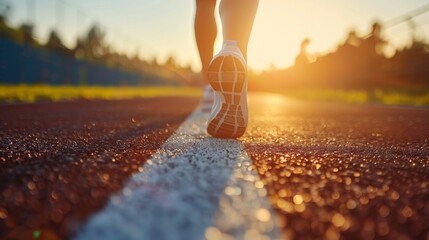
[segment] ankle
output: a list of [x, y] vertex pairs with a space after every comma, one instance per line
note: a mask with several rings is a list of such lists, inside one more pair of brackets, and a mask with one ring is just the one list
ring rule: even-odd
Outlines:
[[223, 45], [224, 46], [237, 46], [238, 48], [238, 44], [236, 40], [224, 40]]

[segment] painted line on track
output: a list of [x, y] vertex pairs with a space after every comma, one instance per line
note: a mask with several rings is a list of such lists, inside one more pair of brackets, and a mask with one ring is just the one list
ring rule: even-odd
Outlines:
[[88, 221], [77, 234], [75, 239], [181, 239], [185, 240], [200, 239], [282, 239], [278, 218], [267, 198], [267, 193], [241, 142], [237, 140], [226, 140], [216, 139], [208, 136], [205, 129], [208, 113], [202, 113], [198, 107], [188, 118], [142, 167], [142, 171], [133, 175], [119, 192], [112, 196], [104, 209], [90, 217]]

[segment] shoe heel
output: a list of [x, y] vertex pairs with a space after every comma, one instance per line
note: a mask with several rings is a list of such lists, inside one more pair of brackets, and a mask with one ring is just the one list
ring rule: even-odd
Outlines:
[[209, 83], [215, 91], [223, 96], [222, 105], [220, 110], [214, 118], [208, 123], [207, 132], [214, 137], [223, 138], [237, 138], [242, 136], [246, 129], [246, 124], [241, 103], [241, 97], [243, 97], [243, 88], [245, 87], [246, 71], [245, 66], [240, 59], [232, 55], [227, 55], [225, 56], [219, 56], [215, 58], [209, 66], [208, 75], [208, 79]]
[[244, 86], [246, 75], [245, 67], [238, 58], [230, 55], [228, 56], [222, 56], [218, 57], [213, 61], [209, 67], [208, 75], [208, 79], [209, 83], [215, 91], [222, 93], [226, 103], [236, 105], [240, 103], [242, 91]]
[[224, 103], [220, 111], [212, 121], [208, 123], [207, 131], [211, 136], [222, 138], [237, 138], [241, 137], [244, 133], [246, 129], [245, 123], [241, 107], [238, 105]]

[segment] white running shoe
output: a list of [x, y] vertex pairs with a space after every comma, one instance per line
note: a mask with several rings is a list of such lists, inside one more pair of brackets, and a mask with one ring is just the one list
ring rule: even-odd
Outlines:
[[208, 80], [214, 91], [214, 102], [208, 123], [207, 132], [212, 136], [220, 138], [237, 138], [243, 135], [247, 127], [248, 119], [247, 96], [247, 66], [243, 56], [235, 41], [226, 41], [222, 49], [211, 61], [208, 72]]
[[214, 92], [212, 87], [208, 84], [204, 87], [204, 92], [202, 102], [202, 111], [208, 113], [211, 111], [214, 101]]

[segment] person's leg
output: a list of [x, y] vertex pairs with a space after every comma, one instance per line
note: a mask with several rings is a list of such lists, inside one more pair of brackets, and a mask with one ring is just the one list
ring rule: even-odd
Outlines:
[[194, 27], [196, 41], [202, 66], [202, 70], [205, 80], [206, 81], [208, 67], [213, 56], [213, 48], [217, 33], [217, 28], [215, 18], [215, 12], [216, 0], [196, 0], [196, 9]]
[[195, 37], [202, 67], [202, 74], [203, 78], [204, 90], [202, 105], [202, 112], [210, 112], [213, 104], [213, 99], [214, 95], [213, 90], [208, 83], [207, 74], [209, 65], [211, 60], [213, 56], [213, 50], [214, 44], [217, 34], [217, 28], [215, 18], [215, 9], [217, 0], [196, 0], [196, 8], [194, 24], [194, 29]]
[[237, 138], [242, 136], [246, 130], [248, 121], [247, 92], [247, 46], [259, 0], [223, 0], [220, 4], [220, 13], [223, 31], [223, 46], [219, 53], [214, 57], [210, 64], [208, 71], [208, 80], [215, 92], [214, 105], [208, 120], [207, 133], [215, 137], [222, 138]]
[[222, 23], [223, 38], [224, 42], [229, 40], [233, 40], [237, 41], [238, 46], [243, 54], [244, 58], [247, 59], [247, 48], [248, 42], [252, 28], [258, 5], [259, 0], [222, 0], [219, 7], [219, 11]]

